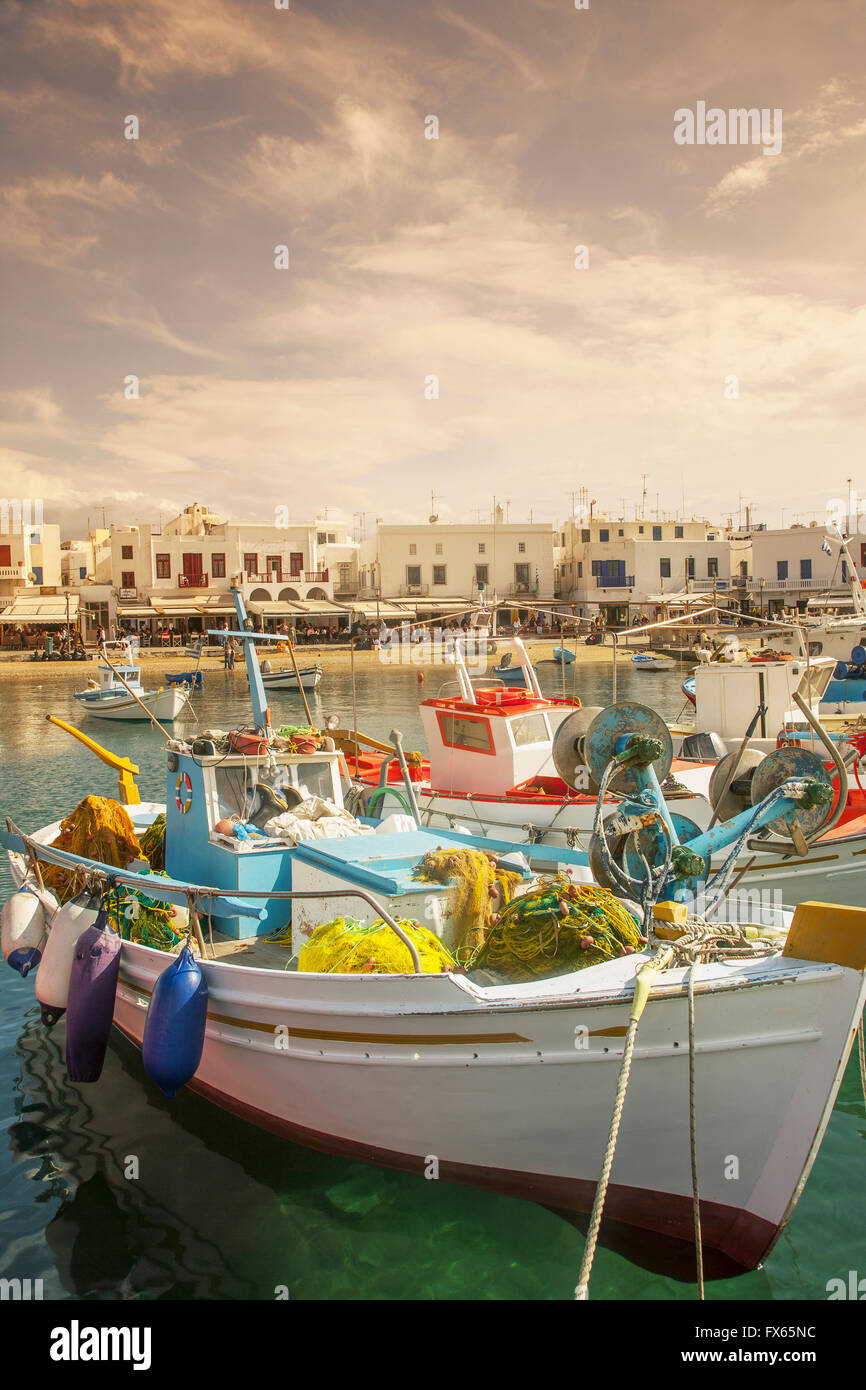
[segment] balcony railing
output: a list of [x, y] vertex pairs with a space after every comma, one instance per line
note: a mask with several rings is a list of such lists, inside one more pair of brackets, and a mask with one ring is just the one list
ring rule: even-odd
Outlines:
[[16, 567], [0, 567], [0, 580], [7, 580], [20, 578], [23, 580], [25, 577], [23, 571]]
[[209, 584], [209, 573], [188, 574], [182, 573], [178, 575], [178, 587], [184, 589], [195, 589], [208, 588]]
[[[760, 578], [751, 578], [742, 581], [751, 591], [770, 590], [823, 590], [829, 588], [829, 581], [825, 578], [800, 578], [795, 577], [783, 579], [764, 578], [763, 582]], [[839, 584], [834, 586], [833, 592], [848, 593], [847, 585]]]
[[249, 584], [256, 583], [262, 584], [287, 582], [291, 580], [301, 581], [301, 573], [285, 573], [281, 570], [272, 570], [264, 573], [245, 573], [244, 578], [244, 582]]
[[533, 583], [529, 582], [515, 582], [509, 586], [508, 595], [530, 595], [537, 594], [538, 590], [537, 586]]
[[311, 572], [305, 572], [304, 577], [306, 583], [325, 583], [329, 582], [329, 570], [326, 568], [322, 570]]
[[635, 580], [633, 575], [596, 575], [595, 580], [596, 588], [611, 589], [633, 588]]
[[423, 584], [412, 585], [408, 584], [401, 586], [400, 596], [427, 596], [429, 593], [429, 585]]

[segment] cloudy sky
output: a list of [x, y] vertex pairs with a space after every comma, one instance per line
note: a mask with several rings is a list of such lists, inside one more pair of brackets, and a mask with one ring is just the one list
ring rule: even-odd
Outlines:
[[[469, 520], [501, 497], [514, 519], [562, 520], [579, 488], [615, 513], [632, 515], [647, 474], [648, 509], [736, 517], [740, 494], [771, 525], [822, 511], [850, 477], [863, 486], [866, 174], [865, 0], [724, 0], [591, 0], [584, 11], [563, 0], [292, 0], [288, 12], [265, 0], [4, 0], [0, 9], [1, 117], [6, 133], [0, 225], [4, 309], [0, 412], [4, 495], [45, 498], [45, 516], [74, 529], [106, 508], [109, 521], [154, 520], [196, 499], [232, 517], [359, 513], [394, 521], [427, 518], [432, 491], [442, 519]], [[699, 103], [783, 111], [783, 152], [767, 157], [758, 145], [677, 145], [673, 112]], [[123, 138], [128, 116], [138, 117], [139, 139]], [[278, 245], [289, 247], [289, 269], [275, 268]], [[124, 381], [138, 376], [139, 399], [127, 399]], [[588, 246], [588, 267], [574, 267], [577, 245]]]

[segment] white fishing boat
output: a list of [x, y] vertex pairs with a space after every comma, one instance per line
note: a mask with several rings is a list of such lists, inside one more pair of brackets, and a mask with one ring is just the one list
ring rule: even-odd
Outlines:
[[672, 658], [661, 654], [650, 652], [638, 652], [631, 657], [633, 669], [637, 671], [668, 671], [676, 668], [676, 661]]
[[[707, 1275], [754, 1268], [771, 1249], [794, 1209], [820, 1145], [853, 1041], [866, 993], [866, 912], [817, 904], [802, 906], [794, 916], [773, 909], [724, 930], [690, 917], [687, 902], [710, 853], [767, 824], [827, 817], [830, 797], [820, 761], [781, 764], [765, 798], [731, 822], [681, 844], [658, 794], [659, 748], [637, 705], [612, 707], [595, 718], [585, 736], [585, 756], [598, 785], [597, 824], [603, 825], [606, 787], [617, 786], [624, 826], [639, 812], [640, 856], [617, 855], [615, 830], [601, 829], [601, 858], [619, 890], [590, 900], [612, 924], [617, 911], [646, 927], [647, 941], [580, 970], [563, 965], [564, 921], [590, 877], [589, 862], [573, 851], [533, 845], [523, 865], [491, 841], [419, 830], [280, 841], [261, 784], [339, 795], [337, 750], [296, 757], [275, 742], [248, 643], [259, 754], [201, 756], [179, 740], [168, 745], [168, 803], [128, 805], [139, 835], [165, 810], [165, 877], [117, 867], [52, 846], [60, 821], [30, 836], [0, 831], [16, 883], [32, 882], [33, 862], [76, 869], [91, 881], [186, 908], [199, 939], [199, 960], [186, 962], [204, 1007], [196, 1048], [187, 1048], [183, 1010], [160, 1014], [158, 1031], [190, 1056], [190, 1089], [253, 1124], [318, 1149], [539, 1201], [565, 1212], [585, 1213], [598, 1195], [615, 1096], [625, 1073], [628, 1091], [600, 1238], [659, 1268], [694, 1260], [694, 1217], [699, 1213]], [[551, 891], [558, 902], [554, 949], [529, 979], [500, 979], [489, 969], [424, 971], [405, 924], [423, 916], [445, 949], [457, 949], [460, 878], [419, 882], [420, 860], [442, 842], [451, 849], [477, 844], [515, 871], [512, 924], [535, 893], [528, 934], [539, 934]], [[178, 974], [179, 957], [133, 940], [122, 940], [110, 1020], [148, 1056], [148, 1020]], [[287, 969], [289, 951], [273, 940], [291, 914], [292, 963], [298, 964], [316, 926], [347, 912], [406, 950], [400, 973], [379, 973], [375, 945], [356, 974], [341, 959], [328, 970]], [[237, 836], [225, 816], [231, 804], [254, 817]], [[732, 1184], [718, 1155], [737, 1154], [740, 1181]], [[694, 1191], [689, 1154], [695, 1141], [701, 1198]], [[537, 874], [572, 867], [572, 881]], [[49, 949], [65, 908], [47, 924]], [[689, 985], [695, 1000], [695, 1028], [689, 1027]], [[200, 913], [211, 941], [196, 931]]]
[[90, 679], [87, 689], [73, 693], [85, 713], [95, 718], [124, 721], [148, 721], [151, 715], [161, 722], [171, 722], [178, 718], [188, 703], [188, 690], [181, 687], [160, 687], [155, 690], [147, 690], [142, 685], [140, 667], [129, 659], [130, 653], [127, 645], [125, 663], [98, 664], [97, 679]]
[[292, 666], [269, 670], [269, 662], [263, 662], [262, 667], [261, 678], [266, 691], [281, 690], [296, 690], [300, 688], [313, 691], [318, 688], [322, 677], [322, 668], [318, 664], [299, 668], [297, 674]]

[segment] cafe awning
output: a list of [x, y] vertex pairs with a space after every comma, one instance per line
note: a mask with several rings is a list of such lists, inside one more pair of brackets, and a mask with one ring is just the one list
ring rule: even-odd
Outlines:
[[329, 600], [309, 599], [293, 601], [293, 606], [299, 614], [310, 615], [323, 615], [337, 618], [348, 613], [348, 606], [337, 604]]
[[158, 616], [155, 610], [149, 605], [119, 605], [117, 609], [118, 617], [123, 618], [143, 619], [154, 618]]
[[402, 618], [411, 619], [415, 611], [415, 605], [399, 606], [391, 601], [381, 600], [377, 604], [376, 600], [350, 600], [347, 605], [355, 617], [368, 622], [383, 618]]
[[299, 616], [302, 611], [297, 602], [286, 600], [258, 600], [248, 602], [246, 606], [249, 612], [265, 618], [287, 617], [291, 618]]
[[15, 599], [11, 605], [0, 611], [0, 623], [11, 623], [49, 625], [63, 625], [77, 617], [79, 606], [79, 596], [75, 594], [67, 596], [60, 595], [19, 597]]

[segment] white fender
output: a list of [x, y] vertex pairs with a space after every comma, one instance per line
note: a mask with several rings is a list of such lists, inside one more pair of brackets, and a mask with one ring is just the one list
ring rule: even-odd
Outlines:
[[87, 891], [79, 894], [60, 908], [53, 920], [36, 980], [36, 997], [43, 1006], [43, 1020], [51, 1023], [56, 1019], [46, 1017], [45, 1010], [63, 1012], [67, 1006], [69, 983], [76, 942], [83, 931], [96, 921], [97, 911], [93, 904], [98, 901]]
[[42, 896], [25, 884], [4, 903], [2, 910], [2, 955], [5, 961], [25, 976], [40, 963], [48, 923], [53, 910], [47, 911], [52, 901], [56, 910], [56, 901], [47, 893]]

